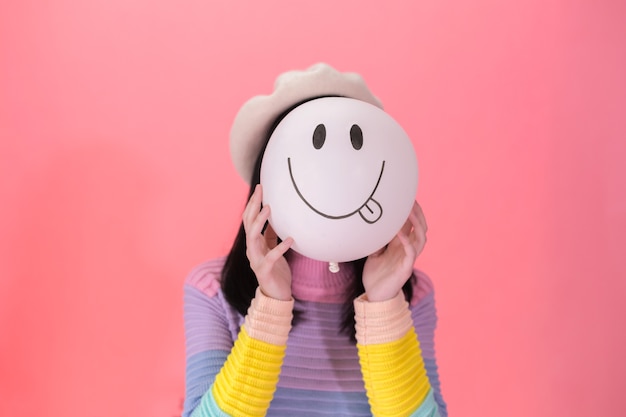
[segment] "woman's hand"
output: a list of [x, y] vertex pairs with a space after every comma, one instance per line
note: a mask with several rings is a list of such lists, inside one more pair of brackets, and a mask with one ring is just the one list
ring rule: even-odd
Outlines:
[[291, 300], [291, 274], [289, 266], [283, 255], [293, 245], [293, 238], [288, 238], [277, 245], [277, 236], [269, 224], [263, 234], [263, 229], [270, 215], [270, 206], [264, 206], [261, 210], [262, 194], [262, 187], [258, 184], [243, 213], [243, 223], [246, 234], [247, 256], [251, 267], [257, 278], [261, 290], [266, 296], [276, 299], [286, 301]]
[[363, 282], [368, 301], [384, 301], [392, 298], [397, 295], [412, 274], [414, 262], [425, 246], [427, 228], [426, 221], [420, 206], [415, 202], [406, 222], [398, 233], [388, 245], [367, 258], [363, 272]]

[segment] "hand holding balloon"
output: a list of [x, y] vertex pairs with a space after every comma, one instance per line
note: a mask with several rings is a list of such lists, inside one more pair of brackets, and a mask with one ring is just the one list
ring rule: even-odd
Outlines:
[[270, 216], [270, 206], [264, 206], [261, 210], [262, 192], [262, 187], [258, 184], [243, 213], [243, 223], [246, 234], [247, 255], [251, 267], [257, 278], [261, 291], [269, 297], [286, 301], [291, 299], [291, 272], [287, 262], [283, 255], [293, 245], [293, 239], [289, 237], [277, 245], [277, 236], [269, 224], [263, 234], [263, 228]]
[[420, 206], [415, 202], [408, 219], [398, 233], [387, 246], [368, 257], [363, 270], [363, 282], [368, 300], [373, 302], [391, 299], [400, 291], [412, 274], [414, 262], [424, 248], [426, 241], [427, 224]]

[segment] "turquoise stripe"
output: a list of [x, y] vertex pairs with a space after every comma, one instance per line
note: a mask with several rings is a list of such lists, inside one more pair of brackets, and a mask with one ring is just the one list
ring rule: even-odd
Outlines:
[[233, 417], [223, 411], [217, 404], [212, 394], [212, 390], [209, 390], [203, 398], [201, 403], [191, 415], [191, 417]]
[[434, 390], [430, 389], [426, 397], [422, 403], [414, 413], [412, 413], [410, 417], [441, 417], [438, 409], [437, 404], [434, 398], [433, 391]]

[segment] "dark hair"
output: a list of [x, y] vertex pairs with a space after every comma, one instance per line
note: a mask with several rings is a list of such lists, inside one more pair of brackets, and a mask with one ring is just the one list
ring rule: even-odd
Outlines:
[[[221, 277], [221, 288], [227, 302], [243, 316], [245, 316], [255, 294], [258, 283], [255, 275], [250, 266], [246, 253], [246, 236], [242, 221], [232, 246], [223, 266]], [[342, 331], [351, 336], [353, 340], [355, 332], [354, 307], [352, 300], [365, 292], [362, 280], [362, 275], [366, 257], [351, 262], [354, 272], [353, 286], [350, 299], [344, 306], [342, 322]], [[264, 153], [271, 134], [286, 115], [300, 105], [320, 97], [315, 97], [296, 104], [285, 111], [277, 118], [268, 131], [265, 142], [258, 155], [254, 165], [247, 201], [251, 198], [256, 185], [260, 183], [260, 171]], [[412, 281], [417, 278], [413, 275], [402, 288], [407, 301], [411, 300], [413, 293], [413, 286]], [[298, 320], [298, 314], [294, 311], [294, 318]]]

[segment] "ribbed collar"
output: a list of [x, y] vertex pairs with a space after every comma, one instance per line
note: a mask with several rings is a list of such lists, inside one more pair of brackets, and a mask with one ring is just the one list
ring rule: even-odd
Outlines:
[[292, 291], [293, 297], [297, 300], [330, 303], [344, 303], [350, 298], [351, 292], [352, 282], [354, 278], [352, 265], [345, 263], [339, 264], [340, 270], [336, 273], [330, 272], [328, 262], [321, 262], [304, 256], [290, 249], [285, 255], [290, 267], [292, 274]]

